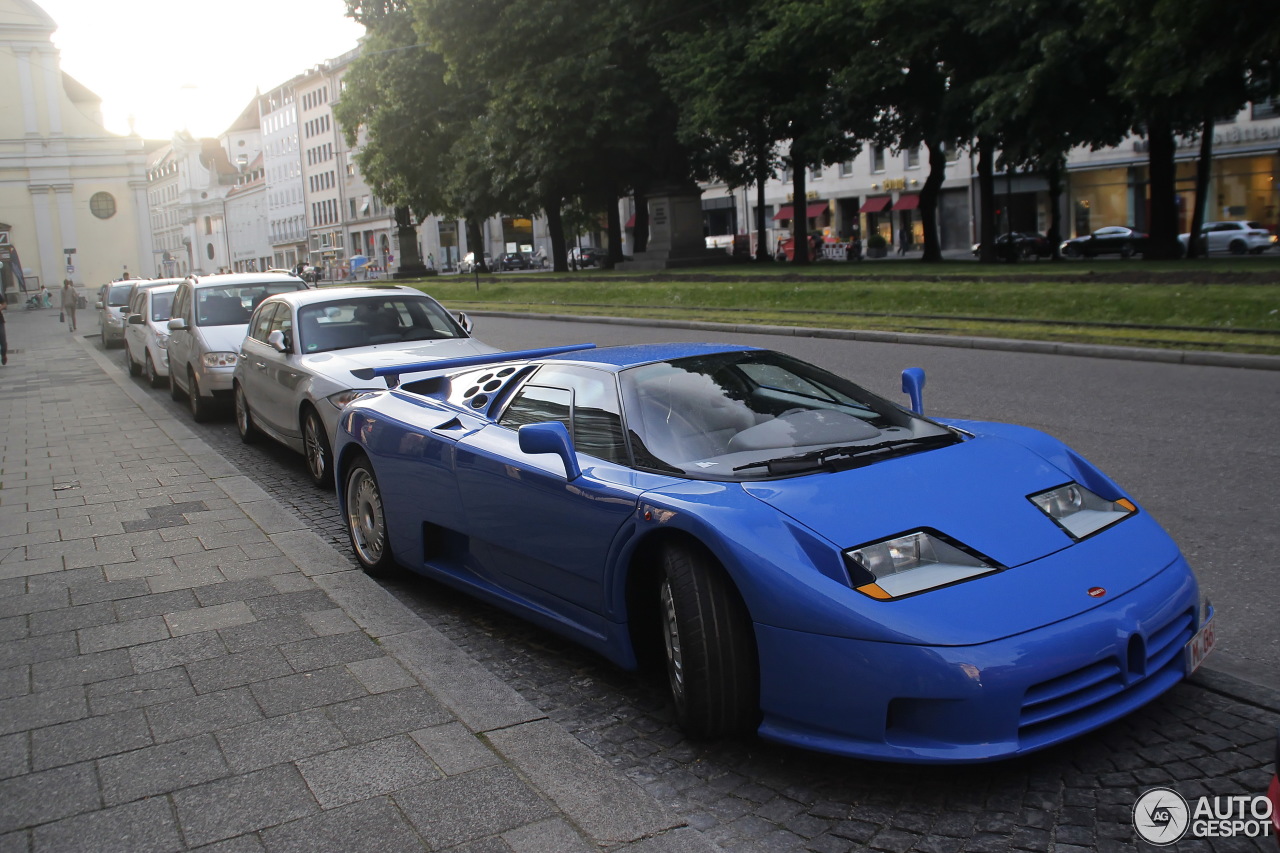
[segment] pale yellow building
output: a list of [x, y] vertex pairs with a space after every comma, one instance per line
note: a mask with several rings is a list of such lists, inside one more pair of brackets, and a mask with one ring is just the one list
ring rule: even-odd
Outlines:
[[145, 277], [154, 275], [155, 260], [151, 248], [147, 200], [146, 157], [142, 138], [113, 135], [101, 125], [101, 99], [61, 71], [59, 53], [50, 40], [58, 25], [40, 6], [28, 0], [0, 0], [0, 260], [6, 292], [45, 284], [54, 290], [66, 278], [87, 289], [124, 276]]

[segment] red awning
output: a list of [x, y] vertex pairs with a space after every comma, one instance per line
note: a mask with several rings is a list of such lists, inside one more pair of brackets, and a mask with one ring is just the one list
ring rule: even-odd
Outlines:
[[629, 218], [624, 226], [624, 228], [630, 229], [635, 227], [636, 221], [636, 214], [631, 214], [633, 215]]
[[[828, 202], [824, 201], [808, 203], [806, 207], [806, 218], [812, 218], [821, 215], [829, 210]], [[789, 220], [793, 218], [794, 214], [793, 205], [785, 205], [779, 209], [773, 218], [775, 220]]]
[[919, 194], [912, 194], [908, 195], [904, 194], [899, 199], [897, 203], [893, 206], [892, 210], [912, 210], [917, 209], [919, 200]]
[[864, 203], [859, 210], [860, 213], [878, 213], [884, 211], [891, 201], [891, 197], [885, 196], [883, 197], [868, 198]]

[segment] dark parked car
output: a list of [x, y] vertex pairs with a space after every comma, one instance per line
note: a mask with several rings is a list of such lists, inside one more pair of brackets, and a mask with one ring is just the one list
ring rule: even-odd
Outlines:
[[[995, 241], [995, 247], [997, 258], [1008, 261], [1050, 257], [1052, 253], [1052, 245], [1046, 236], [1035, 232], [1008, 232], [998, 236]], [[972, 250], [975, 257], [979, 256], [981, 251], [981, 243], [975, 243]]]
[[570, 264], [579, 267], [602, 267], [607, 257], [607, 253], [604, 249], [593, 247], [574, 247], [569, 254]]
[[1118, 254], [1125, 259], [1144, 252], [1148, 235], [1131, 228], [1122, 226], [1108, 226], [1096, 230], [1091, 234], [1074, 238], [1064, 241], [1061, 247], [1062, 253], [1071, 258], [1092, 257], [1103, 254]]
[[519, 270], [531, 269], [532, 265], [529, 256], [522, 253], [512, 252], [502, 254], [498, 262], [500, 271]]

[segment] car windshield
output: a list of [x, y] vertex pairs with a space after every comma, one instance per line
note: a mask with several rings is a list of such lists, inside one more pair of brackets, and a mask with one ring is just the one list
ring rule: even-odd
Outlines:
[[757, 479], [859, 466], [897, 455], [959, 441], [955, 433], [931, 421], [918, 417], [849, 381], [807, 363], [771, 351], [746, 351], [685, 358], [627, 369], [620, 374], [632, 454], [637, 467], [676, 472], [691, 478], [730, 480]]
[[154, 293], [151, 297], [151, 321], [156, 322], [164, 322], [171, 318], [171, 309], [174, 292], [166, 292], [164, 293]]
[[370, 294], [303, 306], [298, 311], [300, 334], [300, 352], [307, 354], [388, 343], [467, 337], [465, 332], [441, 305], [426, 296]]
[[112, 307], [122, 307], [128, 304], [131, 291], [135, 282], [130, 281], [111, 285], [108, 296], [107, 304]]
[[197, 326], [247, 325], [252, 310], [267, 297], [305, 288], [301, 280], [283, 281], [250, 282], [212, 286], [200, 288], [195, 292], [196, 322]]

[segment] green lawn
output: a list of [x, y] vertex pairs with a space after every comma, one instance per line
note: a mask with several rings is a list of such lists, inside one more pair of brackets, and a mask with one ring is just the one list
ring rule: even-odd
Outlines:
[[453, 308], [656, 318], [832, 328], [912, 331], [1029, 339], [1280, 354], [1280, 257], [1163, 263], [1132, 261], [1003, 264], [991, 266], [959, 261], [933, 265], [912, 261], [879, 261], [860, 264], [820, 263], [803, 270], [783, 264], [750, 264], [649, 274], [598, 271], [474, 276], [439, 276], [412, 282]]

